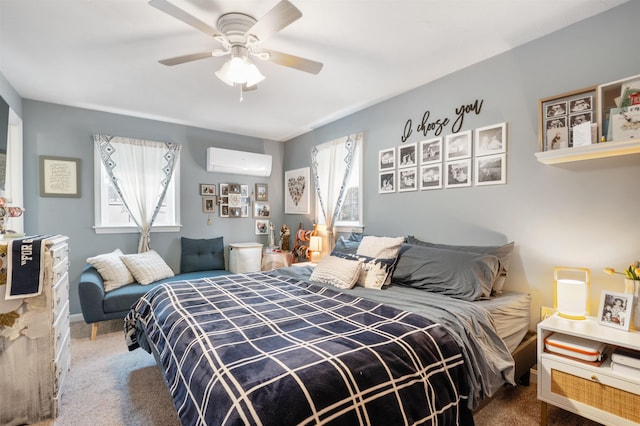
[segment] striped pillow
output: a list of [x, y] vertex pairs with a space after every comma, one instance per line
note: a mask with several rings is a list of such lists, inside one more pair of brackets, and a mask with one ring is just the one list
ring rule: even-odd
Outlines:
[[123, 286], [134, 282], [134, 278], [123, 262], [121, 258], [123, 254], [119, 248], [110, 253], [103, 254], [88, 258], [87, 262], [95, 268], [102, 278], [105, 292], [111, 291]]
[[173, 271], [158, 254], [158, 253], [152, 250], [142, 253], [126, 255], [120, 257], [138, 283], [144, 285], [149, 284], [162, 279], [172, 277], [175, 275]]
[[358, 280], [361, 270], [362, 261], [358, 260], [346, 259], [334, 256], [325, 256], [315, 267], [310, 277], [311, 281], [329, 284], [341, 289], [352, 289]]

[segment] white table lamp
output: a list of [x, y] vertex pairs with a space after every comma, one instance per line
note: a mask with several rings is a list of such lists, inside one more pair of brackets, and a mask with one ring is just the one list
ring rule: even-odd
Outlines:
[[[574, 320], [584, 320], [590, 311], [589, 289], [590, 287], [590, 269], [582, 268], [555, 267], [554, 270], [554, 307], [561, 317]], [[577, 279], [559, 278], [559, 273], [572, 273], [575, 275], [577, 273], [584, 274], [584, 279]]]
[[314, 259], [319, 260], [320, 253], [322, 249], [322, 238], [319, 236], [312, 236], [310, 237], [309, 248], [309, 261], [313, 263]]

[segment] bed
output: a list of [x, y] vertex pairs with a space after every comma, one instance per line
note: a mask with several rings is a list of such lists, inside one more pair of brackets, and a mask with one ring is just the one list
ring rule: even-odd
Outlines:
[[[441, 292], [435, 292], [395, 283], [393, 271], [398, 271], [398, 281], [407, 265], [402, 262], [401, 243], [392, 258], [386, 250], [358, 254], [338, 253], [314, 267], [291, 267], [263, 273], [236, 274], [168, 283], [152, 289], [134, 306], [125, 319], [125, 333], [130, 351], [140, 347], [156, 356], [181, 421], [185, 425], [250, 424], [322, 424], [343, 425], [366, 424], [473, 424], [472, 410], [507, 384], [515, 385], [512, 353], [529, 328], [529, 295], [505, 292], [500, 296], [463, 300]], [[365, 264], [369, 265], [368, 281], [359, 284], [380, 284], [379, 288], [361, 286], [337, 288], [333, 279], [348, 269], [362, 270]], [[332, 277], [329, 281], [321, 279], [323, 271]]]

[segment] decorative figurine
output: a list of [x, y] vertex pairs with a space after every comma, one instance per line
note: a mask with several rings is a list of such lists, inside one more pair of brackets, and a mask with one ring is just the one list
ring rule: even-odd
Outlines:
[[280, 247], [282, 251], [290, 251], [290, 230], [285, 223], [284, 225], [283, 223], [280, 233]]

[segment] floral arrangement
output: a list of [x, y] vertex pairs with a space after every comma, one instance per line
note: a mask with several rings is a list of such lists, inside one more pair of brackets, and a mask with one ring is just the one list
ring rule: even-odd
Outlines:
[[622, 272], [618, 272], [611, 268], [604, 268], [603, 271], [611, 275], [618, 274], [625, 275], [626, 278], [633, 280], [640, 280], [640, 261], [635, 261], [626, 269]]

